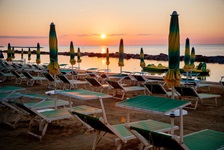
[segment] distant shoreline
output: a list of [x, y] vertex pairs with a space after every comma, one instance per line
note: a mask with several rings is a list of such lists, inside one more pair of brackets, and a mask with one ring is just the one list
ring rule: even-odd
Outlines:
[[[195, 60], [196, 62], [200, 62], [213, 63], [224, 64], [224, 56], [210, 56], [196, 55]], [[164, 61], [168, 61], [168, 55], [166, 54], [161, 53], [158, 55], [152, 55], [144, 54], [144, 59], [147, 60], [153, 60]], [[97, 57], [106, 57], [106, 55], [107, 54], [103, 53], [85, 52], [80, 54], [82, 55], [80, 56]], [[124, 59], [139, 59], [140, 57], [140, 55], [138, 54], [134, 54], [124, 53]], [[109, 53], [110, 58], [117, 58], [119, 57], [118, 52], [114, 53]], [[58, 55], [63, 55], [68, 56], [71, 54], [68, 52], [58, 52]], [[50, 53], [48, 52], [41, 51], [41, 54], [46, 55], [47, 55]], [[31, 52], [32, 54], [36, 54], [36, 50], [32, 50]], [[15, 50], [15, 53], [21, 53], [21, 51], [17, 50]], [[184, 58], [184, 56], [180, 56], [180, 57], [181, 62]], [[27, 54], [28, 52], [29, 51], [24, 51], [24, 54]], [[7, 50], [2, 51], [6, 53], [7, 53]]]

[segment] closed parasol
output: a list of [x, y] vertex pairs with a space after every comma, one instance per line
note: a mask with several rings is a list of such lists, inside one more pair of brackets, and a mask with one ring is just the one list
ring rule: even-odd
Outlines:
[[122, 68], [124, 65], [124, 50], [123, 39], [120, 40], [119, 51], [119, 57], [118, 66], [120, 66], [120, 73], [122, 73]]

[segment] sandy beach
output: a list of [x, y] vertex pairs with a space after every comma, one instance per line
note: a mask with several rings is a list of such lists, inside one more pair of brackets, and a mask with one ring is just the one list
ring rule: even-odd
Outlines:
[[[54, 123], [49, 124], [46, 134], [42, 141], [32, 136], [27, 135], [27, 131], [29, 123], [29, 120], [25, 119], [21, 120], [18, 124], [17, 128], [13, 129], [7, 125], [3, 124], [2, 122], [5, 112], [3, 107], [0, 107], [0, 121], [1, 119], [0, 128], [0, 149], [4, 150], [23, 149], [41, 149], [45, 150], [66, 149], [66, 150], [75, 149], [86, 150], [91, 149], [94, 140], [95, 134], [94, 132], [86, 133], [86, 128], [80, 122], [73, 118], [68, 120], [63, 121], [62, 127]], [[212, 83], [210, 93], [220, 94], [222, 98], [218, 98], [218, 107], [210, 106], [206, 106], [199, 103], [197, 110], [192, 110], [188, 109], [188, 115], [184, 116], [184, 135], [197, 131], [204, 129], [210, 129], [224, 132], [224, 91], [221, 86], [217, 83]], [[121, 118], [125, 117], [126, 110], [115, 107], [115, 103], [121, 101], [113, 98], [108, 99], [104, 99], [104, 103], [109, 123], [112, 124], [116, 124], [121, 123]], [[151, 119], [168, 123], [170, 123], [170, 118], [166, 116], [150, 113], [144, 113], [136, 111], [131, 111], [131, 121], [134, 121], [147, 119]], [[82, 105], [83, 104], [100, 108], [100, 104], [99, 100], [94, 100], [84, 101], [75, 99], [71, 99], [65, 96], [60, 96], [59, 94], [58, 98], [65, 100], [72, 100], [74, 106]], [[50, 89], [48, 89], [45, 82], [45, 85], [36, 84], [32, 87], [28, 87], [24, 84], [20, 85], [26, 88], [26, 93], [32, 93], [43, 94]], [[97, 147], [98, 150], [115, 149], [114, 143], [106, 140], [102, 140]], [[137, 150], [140, 143], [136, 140], [134, 140], [126, 144], [123, 144], [122, 149]], [[0, 86], [15, 85], [13, 81], [6, 81], [0, 84]], [[207, 88], [201, 88], [197, 91], [202, 92], [207, 92]], [[177, 116], [175, 119], [175, 124], [178, 125], [179, 123], [179, 119]], [[98, 114], [97, 116], [102, 116], [102, 114]], [[90, 90], [90, 86], [86, 88]], [[132, 97], [131, 93], [128, 97]], [[178, 134], [178, 130], [174, 132]], [[34, 100], [28, 100], [29, 102]]]

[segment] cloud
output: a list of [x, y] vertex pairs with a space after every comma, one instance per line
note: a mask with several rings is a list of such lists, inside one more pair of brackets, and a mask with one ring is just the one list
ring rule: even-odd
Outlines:
[[46, 36], [0, 36], [0, 38], [17, 38], [26, 39], [30, 39], [33, 38], [31, 39], [40, 38], [49, 38]]
[[137, 34], [137, 36], [152, 36], [152, 34]]
[[122, 36], [127, 35], [122, 33], [120, 34], [110, 34], [106, 36]]
[[79, 37], [83, 37], [96, 36], [100, 36], [100, 34], [77, 34], [75, 35]]

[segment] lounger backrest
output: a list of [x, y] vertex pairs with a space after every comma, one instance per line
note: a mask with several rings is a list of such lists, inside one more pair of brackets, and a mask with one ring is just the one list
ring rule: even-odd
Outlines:
[[63, 75], [57, 75], [57, 76], [62, 82], [70, 84], [69, 80], [67, 79], [68, 78]]
[[74, 115], [78, 116], [79, 118], [87, 124], [91, 126], [93, 128], [97, 130], [102, 131], [109, 133], [114, 134], [111, 130], [100, 121], [100, 119], [95, 117], [79, 113], [78, 113], [74, 111], [70, 112]]
[[148, 83], [146, 84], [145, 85], [145, 86], [147, 89], [148, 90], [153, 94], [167, 94], [161, 86], [162, 85], [156, 84], [152, 84]]
[[50, 74], [46, 72], [41, 73], [45, 76], [43, 77], [45, 77], [50, 81], [54, 81], [54, 79], [51, 74]]
[[131, 126], [130, 129], [133, 130], [137, 131], [137, 132], [150, 142], [153, 146], [162, 147], [175, 150], [184, 150], [182, 146], [174, 139], [173, 138], [172, 136], [164, 133], [158, 132], [150, 131], [135, 127]]
[[22, 77], [17, 73], [17, 72], [12, 70], [11, 73], [17, 77], [18, 78]]
[[146, 81], [144, 77], [140, 75], [133, 75], [134, 78], [138, 81], [142, 82]]
[[118, 82], [110, 80], [107, 80], [108, 84], [110, 85], [115, 89], [123, 89], [123, 88]]
[[33, 111], [23, 105], [23, 103], [17, 102], [14, 101], [13, 103], [18, 107], [23, 110], [30, 114], [35, 115], [36, 115]]
[[32, 79], [32, 77], [28, 72], [22, 71], [22, 74], [26, 77], [30, 79]]
[[181, 96], [185, 96], [198, 97], [198, 96], [194, 90], [195, 89], [193, 89], [190, 87], [175, 87], [175, 89]]
[[85, 78], [85, 80], [91, 84], [93, 86], [101, 86], [101, 84], [94, 78]]

